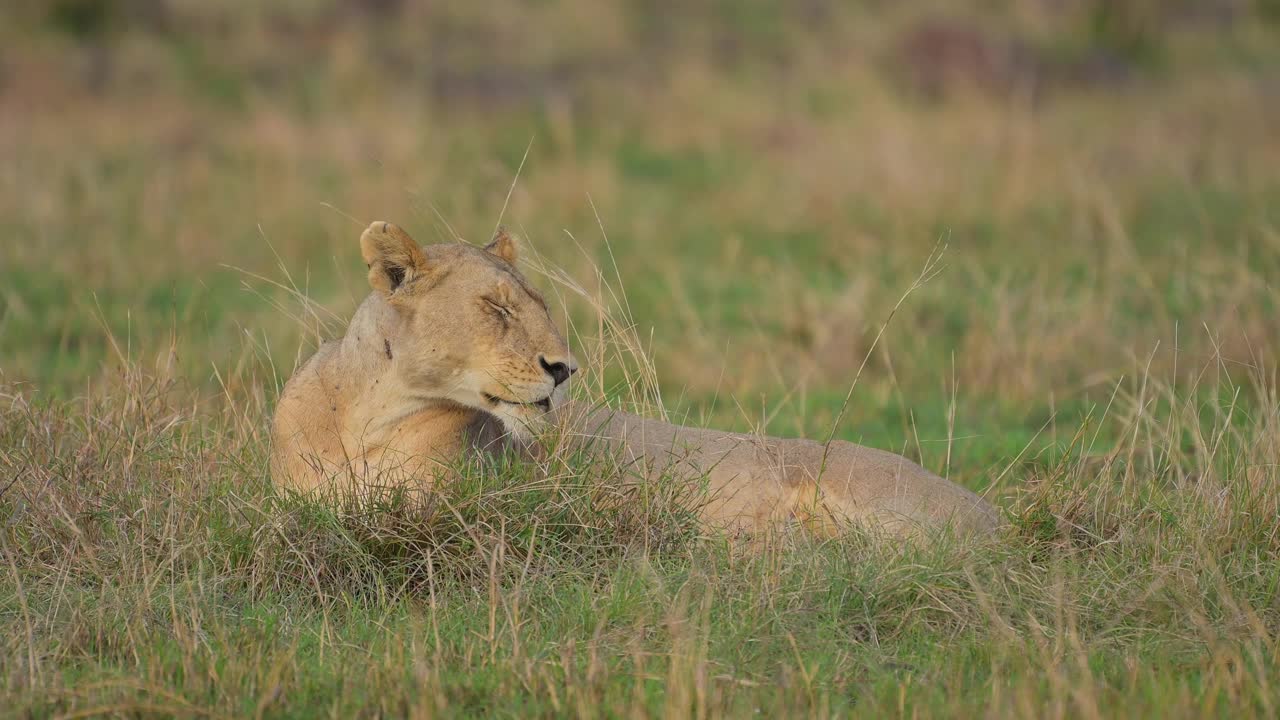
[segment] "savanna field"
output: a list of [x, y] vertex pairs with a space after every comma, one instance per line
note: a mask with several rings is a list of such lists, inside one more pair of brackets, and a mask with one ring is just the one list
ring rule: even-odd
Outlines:
[[[1264, 0], [1181, 2], [652, 3], [573, 0], [448, 7], [395, 0], [304, 0], [270, 5], [238, 0], [56, 0], [0, 10], [0, 717], [1276, 717], [1280, 693], [1280, 6]], [[270, 415], [283, 382], [369, 293], [356, 238], [372, 219], [397, 221], [422, 242], [486, 241], [499, 220], [525, 239], [524, 273], [544, 292], [583, 366], [574, 393], [687, 424], [845, 440], [896, 451], [992, 500], [1008, 523], [991, 541], [915, 546], [789, 530], [749, 546], [700, 529], [675, 488], [619, 483], [592, 463], [474, 464], [428, 500], [390, 492], [366, 502], [321, 502], [273, 490], [267, 468]]]

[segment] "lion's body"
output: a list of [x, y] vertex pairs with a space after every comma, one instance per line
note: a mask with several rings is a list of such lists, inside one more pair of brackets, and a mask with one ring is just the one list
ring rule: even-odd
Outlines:
[[[416, 247], [396, 226], [375, 222], [361, 239], [375, 292], [363, 303], [340, 341], [327, 343], [289, 380], [277, 408], [273, 432], [272, 472], [276, 482], [300, 490], [314, 490], [340, 477], [373, 484], [400, 474], [430, 481], [462, 455], [507, 447], [532, 426], [556, 422], [571, 445], [592, 448], [629, 465], [645, 478], [705, 483], [708, 494], [700, 509], [709, 526], [753, 530], [788, 521], [831, 531], [853, 525], [903, 536], [948, 525], [965, 534], [986, 532], [998, 525], [996, 510], [981, 498], [895, 454], [839, 441], [824, 444], [804, 439], [782, 439], [683, 427], [611, 410], [563, 402], [563, 383], [576, 368], [541, 299], [514, 270], [514, 248], [495, 244], [500, 262], [485, 251], [461, 246]], [[492, 310], [496, 297], [504, 310]]]
[[997, 526], [998, 517], [993, 507], [973, 493], [931, 473], [900, 455], [837, 440], [828, 444], [806, 439], [789, 439], [680, 426], [604, 408], [583, 411], [569, 407], [559, 413], [571, 417], [564, 425], [583, 443], [635, 467], [642, 475], [678, 481], [704, 479], [707, 496], [700, 513], [711, 526], [736, 530], [758, 530], [782, 523], [797, 523], [829, 533], [850, 525], [902, 535], [949, 525], [964, 534], [985, 532]]

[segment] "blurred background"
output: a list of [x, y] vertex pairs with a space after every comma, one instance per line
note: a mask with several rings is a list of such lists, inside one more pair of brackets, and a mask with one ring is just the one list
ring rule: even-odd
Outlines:
[[[112, 374], [122, 358], [158, 366], [204, 394], [264, 393], [268, 406], [278, 384], [367, 294], [356, 239], [370, 219], [396, 220], [422, 242], [486, 241], [500, 215], [545, 260], [612, 305], [650, 352], [668, 409], [693, 421], [822, 435], [870, 353], [841, 436], [903, 450], [940, 468], [939, 437], [969, 437], [954, 449], [971, 475], [1083, 416], [1145, 375], [1188, 387], [1207, 371], [1245, 379], [1274, 372], [1280, 337], [1280, 4], [1272, 0], [1080, 0], [621, 2], [586, 0], [423, 4], [406, 0], [52, 0], [5, 5], [0, 31], [0, 372], [37, 393], [68, 397]], [[590, 303], [541, 276], [558, 297], [582, 344], [597, 330]], [[946, 246], [939, 272], [905, 301], [872, 353], [873, 338], [934, 250]], [[325, 324], [274, 283], [293, 284], [338, 319]]]

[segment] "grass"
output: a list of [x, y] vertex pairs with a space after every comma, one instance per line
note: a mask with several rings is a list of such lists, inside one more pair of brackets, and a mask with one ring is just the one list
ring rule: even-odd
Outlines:
[[[1101, 6], [982, 5], [980, 16], [919, 5], [674, 8], [655, 16], [638, 5], [572, 2], [446, 10], [353, 1], [259, 6], [75, 2], [8, 12], [0, 30], [0, 358], [0, 716], [1012, 716], [1274, 717], [1280, 696], [1280, 398], [1277, 394], [1280, 216], [1273, 66], [1277, 29], [1264, 6], [1206, 15], [1134, 3], [1115, 15]], [[577, 390], [696, 424], [850, 440], [899, 451], [993, 499], [1011, 521], [1002, 535], [980, 546], [888, 547], [858, 536], [827, 540], [789, 532], [750, 548], [699, 531], [680, 495], [585, 458], [463, 467], [462, 480], [427, 497], [403, 491], [309, 501], [275, 492], [267, 474], [267, 425], [281, 382], [367, 293], [355, 237], [373, 217], [400, 221], [423, 242], [487, 238], [501, 209], [536, 252], [525, 269], [549, 295], [587, 368]], [[1016, 49], [1038, 80], [980, 62], [938, 85], [927, 53], [909, 50], [913, 29], [943, 22], [952, 38]], [[879, 329], [938, 243], [946, 246], [940, 272], [903, 302], [877, 343]]]

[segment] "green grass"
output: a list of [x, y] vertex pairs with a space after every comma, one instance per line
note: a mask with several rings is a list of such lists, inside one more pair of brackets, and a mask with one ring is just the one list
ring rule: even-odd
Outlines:
[[[70, 2], [4, 13], [0, 75], [0, 447], [0, 717], [697, 716], [1274, 717], [1280, 700], [1280, 402], [1277, 398], [1280, 154], [1267, 71], [1277, 61], [1275, 15], [1260, 5], [1219, 26], [1205, 16], [1134, 2], [1116, 16], [1095, 3], [968, 8], [942, 15], [922, 4], [673, 7], [654, 15], [641, 3], [564, 0], [491, 9], [353, 2], [224, 7]], [[689, 497], [582, 457], [532, 464], [478, 463], [438, 492], [301, 500], [271, 488], [266, 431], [279, 386], [323, 338], [336, 336], [367, 288], [355, 238], [369, 219], [395, 219], [423, 242], [487, 239], [500, 214], [536, 251], [524, 269], [549, 296], [586, 368], [577, 392], [643, 406], [689, 423], [786, 435], [835, 436], [900, 452], [993, 499], [1010, 522], [996, 539], [976, 546], [887, 547], [867, 537], [815, 538], [794, 530], [751, 544], [707, 534], [692, 521]], [[980, 77], [954, 78], [942, 90], [912, 87], [904, 38], [926, 20], [1023, 53], [1042, 73], [1035, 93]], [[937, 250], [942, 271], [893, 307]], [[559, 267], [587, 296], [539, 272]]]

